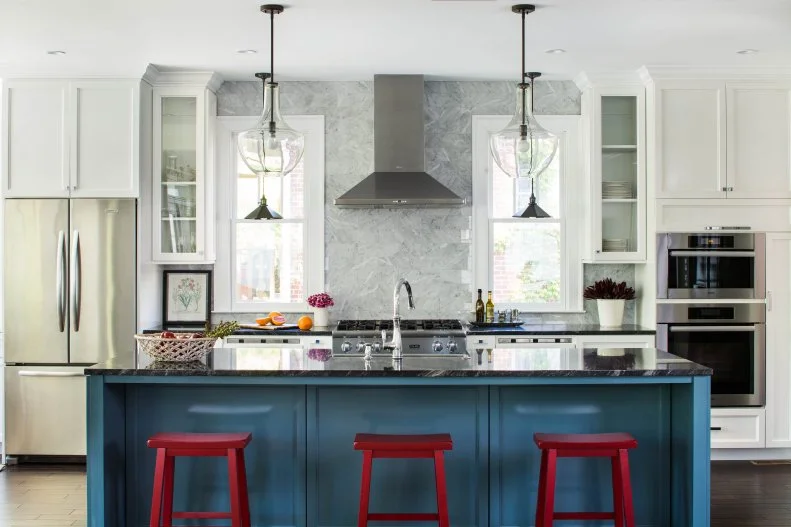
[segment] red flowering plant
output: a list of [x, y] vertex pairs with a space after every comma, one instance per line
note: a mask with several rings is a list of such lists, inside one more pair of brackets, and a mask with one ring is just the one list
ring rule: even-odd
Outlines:
[[318, 308], [324, 308], [334, 306], [334, 302], [332, 298], [329, 294], [323, 292], [308, 296], [307, 302], [311, 307]]
[[617, 283], [609, 278], [597, 281], [592, 285], [585, 288], [583, 295], [584, 299], [616, 299], [631, 300], [635, 298], [635, 290], [631, 287], [627, 286], [626, 282]]

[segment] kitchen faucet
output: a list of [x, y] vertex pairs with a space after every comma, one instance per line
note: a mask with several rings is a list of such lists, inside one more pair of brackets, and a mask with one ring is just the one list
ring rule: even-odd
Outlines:
[[393, 301], [394, 302], [393, 315], [393, 333], [392, 340], [388, 342], [386, 338], [386, 330], [382, 330], [383, 349], [388, 350], [392, 350], [392, 360], [400, 360], [402, 357], [402, 342], [400, 324], [401, 319], [399, 311], [400, 291], [402, 286], [407, 290], [409, 309], [413, 310], [415, 307], [410, 284], [404, 278], [400, 278], [395, 285]]

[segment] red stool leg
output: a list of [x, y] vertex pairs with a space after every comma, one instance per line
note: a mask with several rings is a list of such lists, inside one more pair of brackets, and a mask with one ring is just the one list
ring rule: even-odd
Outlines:
[[554, 503], [556, 480], [557, 450], [553, 449], [546, 450], [547, 460], [544, 501], [542, 509], [543, 518], [540, 527], [553, 527], [554, 511]]
[[251, 523], [247, 482], [245, 460], [243, 448], [236, 451], [237, 455], [237, 464], [241, 507], [242, 527], [251, 527]]
[[163, 509], [162, 517], [163, 515], [162, 527], [172, 527], [173, 507], [174, 480], [175, 462], [175, 458], [171, 456], [166, 455], [164, 468]]
[[242, 527], [241, 513], [240, 490], [238, 468], [238, 462], [236, 449], [228, 449], [226, 454], [228, 462], [229, 480], [229, 486], [231, 518], [231, 527]]
[[633, 497], [630, 476], [628, 456], [628, 450], [620, 448], [619, 453], [620, 477], [622, 484], [623, 499], [625, 514], [625, 527], [635, 527], [635, 523]]
[[535, 524], [538, 527], [542, 527], [546, 484], [547, 460], [547, 456], [546, 451], [541, 450], [541, 455], [539, 479], [538, 483], [536, 507]]
[[160, 523], [162, 503], [166, 454], [166, 450], [160, 447], [157, 451], [154, 477], [153, 490], [150, 518], [150, 527], [160, 527]]
[[440, 450], [434, 450], [435, 480], [437, 501], [438, 521], [439, 527], [449, 527], [449, 515], [447, 499], [446, 477], [444, 461], [444, 452]]
[[612, 487], [614, 511], [614, 527], [623, 527], [624, 517], [623, 490], [623, 484], [621, 476], [621, 468], [620, 461], [618, 456], [613, 456], [611, 459], [612, 473]]
[[361, 493], [358, 517], [358, 527], [367, 527], [368, 521], [370, 494], [370, 490], [372, 467], [373, 452], [370, 450], [363, 450], [363, 461], [361, 485]]

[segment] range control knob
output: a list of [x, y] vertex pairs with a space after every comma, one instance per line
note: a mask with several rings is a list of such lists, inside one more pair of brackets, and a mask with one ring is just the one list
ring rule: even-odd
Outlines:
[[437, 352], [441, 352], [444, 348], [443, 344], [438, 340], [434, 340], [432, 346], [433, 351], [439, 353]]
[[458, 349], [458, 346], [455, 340], [449, 340], [447, 345], [450, 353], [456, 353]]
[[348, 341], [344, 341], [341, 345], [341, 351], [344, 353], [349, 353], [352, 349], [352, 344]]

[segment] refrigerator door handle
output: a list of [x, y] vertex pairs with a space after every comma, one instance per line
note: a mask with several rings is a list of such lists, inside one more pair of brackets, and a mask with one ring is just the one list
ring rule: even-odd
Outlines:
[[65, 246], [66, 244], [65, 233], [61, 230], [58, 235], [58, 246], [56, 256], [56, 301], [58, 312], [59, 331], [64, 333], [65, 327], [66, 301], [66, 295], [65, 290], [66, 282], [65, 278], [66, 270], [65, 266], [66, 262]]
[[73, 330], [78, 333], [80, 325], [81, 299], [81, 251], [80, 246], [79, 231], [75, 230], [72, 239], [71, 262], [71, 296], [72, 312]]
[[18, 372], [18, 376], [23, 377], [83, 377], [86, 375], [82, 372], [54, 371], [35, 371], [21, 370]]

